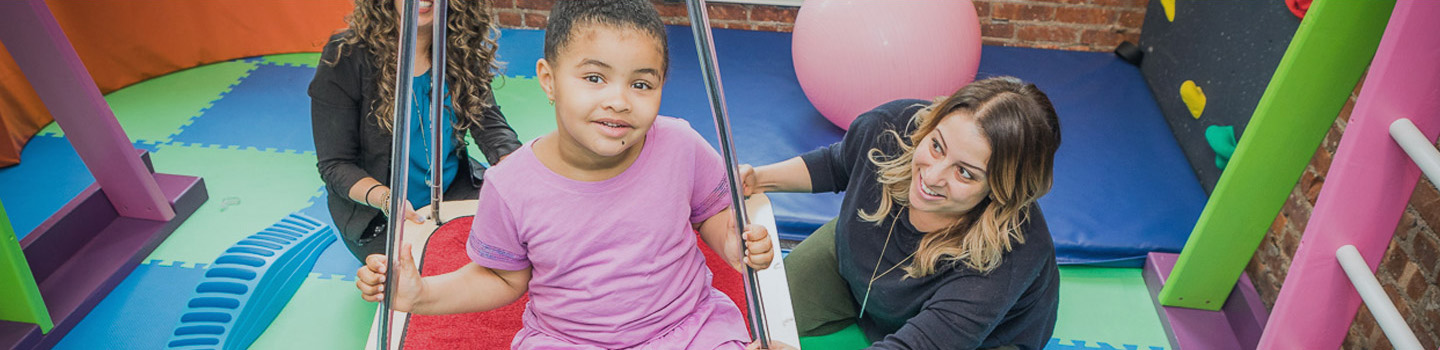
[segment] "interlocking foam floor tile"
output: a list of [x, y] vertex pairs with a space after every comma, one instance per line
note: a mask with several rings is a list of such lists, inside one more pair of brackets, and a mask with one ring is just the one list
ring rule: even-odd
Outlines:
[[283, 54], [263, 56], [261, 57], [260, 63], [283, 66], [315, 68], [320, 60], [320, 53], [293, 53], [291, 54]]
[[307, 278], [290, 301], [261, 336], [251, 345], [251, 349], [360, 349], [364, 347], [378, 303], [362, 301], [353, 281], [334, 279]]
[[[1169, 342], [1159, 322], [1138, 268], [1102, 268], [1082, 266], [1062, 266], [1059, 315], [1053, 337], [1044, 348], [1050, 350], [1086, 350], [1091, 349], [1122, 350], [1165, 350]], [[860, 349], [869, 346], [858, 327], [852, 326], [837, 333], [823, 336], [802, 338], [802, 345], [827, 349]]]
[[69, 332], [54, 348], [59, 350], [124, 349], [158, 349], [163, 348], [174, 323], [178, 320], [195, 285], [203, 276], [206, 269], [188, 264], [170, 262], [170, 265], [153, 262], [147, 262], [140, 265]]
[[266, 227], [291, 213], [308, 206], [311, 198], [322, 185], [315, 167], [315, 157], [310, 155], [175, 145], [161, 145], [153, 157], [156, 170], [160, 172], [198, 176], [205, 180], [210, 199], [204, 204], [163, 243], [150, 255], [150, 259], [190, 261], [213, 261], [223, 251], [235, 242]]
[[4, 202], [18, 239], [22, 239], [76, 195], [95, 181], [66, 138], [37, 135], [21, 151], [22, 164], [0, 169], [0, 199]]
[[223, 97], [217, 101], [172, 139], [180, 142], [219, 145], [226, 147], [252, 147], [262, 150], [270, 149], [314, 152], [310, 113], [310, 99], [307, 93], [308, 85], [315, 72], [315, 68], [269, 65], [260, 65]]
[[[497, 103], [511, 126], [516, 132], [519, 140], [524, 144], [557, 128], [553, 109], [536, 79], [513, 76], [508, 76], [496, 79], [492, 85]], [[473, 140], [467, 133], [468, 152], [475, 159], [488, 163]]]
[[[255, 62], [229, 61], [183, 70], [134, 84], [110, 93], [105, 97], [117, 119], [131, 140], [169, 141], [172, 135], [179, 133], [195, 117], [228, 92], [259, 64]], [[63, 134], [56, 123], [51, 123], [39, 134], [57, 136]]]
[[1103, 342], [1122, 348], [1127, 344], [1148, 350], [1157, 347], [1162, 349], [1168, 347], [1168, 340], [1153, 305], [1139, 268], [1113, 268], [1078, 266], [1065, 266], [1060, 268], [1061, 280], [1059, 317], [1053, 337], [1077, 344], [1082, 340], [1094, 347]]

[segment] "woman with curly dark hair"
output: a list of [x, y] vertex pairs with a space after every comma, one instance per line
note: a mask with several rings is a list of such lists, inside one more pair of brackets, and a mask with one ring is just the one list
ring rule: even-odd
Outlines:
[[[407, 199], [412, 210], [430, 203], [428, 182], [431, 167], [429, 152], [434, 137], [429, 124], [431, 85], [431, 59], [433, 10], [431, 1], [420, 1], [414, 71], [403, 72], [414, 79], [415, 98], [412, 106], [394, 106], [399, 30], [401, 0], [355, 0], [355, 11], [346, 18], [348, 29], [332, 37], [323, 50], [321, 61], [310, 87], [313, 129], [320, 176], [328, 188], [328, 207], [346, 246], [359, 260], [370, 254], [383, 253], [387, 220], [381, 210], [390, 199], [390, 167], [394, 108], [412, 108], [410, 171]], [[468, 132], [489, 162], [494, 164], [521, 145], [495, 102], [490, 86], [497, 69], [494, 17], [488, 1], [448, 1], [446, 48], [445, 89], [439, 92], [445, 96], [443, 169], [445, 200], [476, 199], [484, 167], [468, 157], [464, 135]], [[421, 216], [407, 209], [406, 218], [417, 222]]]

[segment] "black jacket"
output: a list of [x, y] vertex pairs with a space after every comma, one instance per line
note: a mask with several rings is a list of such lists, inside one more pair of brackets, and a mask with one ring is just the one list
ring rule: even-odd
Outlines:
[[[377, 95], [375, 81], [380, 73], [367, 49], [359, 45], [339, 51], [339, 40], [350, 32], [334, 35], [324, 48], [317, 70], [308, 90], [311, 99], [312, 123], [319, 173], [329, 192], [328, 207], [341, 236], [353, 242], [373, 219], [380, 214], [379, 210], [348, 199], [348, 191], [357, 181], [370, 176], [388, 185], [393, 133], [382, 128], [370, 113], [377, 99], [394, 97]], [[492, 165], [522, 145], [492, 98], [479, 127], [472, 127], [467, 130]], [[474, 161], [461, 161], [459, 173], [472, 176], [457, 176], [445, 193], [445, 200], [473, 198], [477, 196], [484, 168]], [[462, 140], [457, 140], [455, 149], [451, 151], [462, 160], [470, 160]]]
[[[902, 278], [906, 272], [899, 267], [870, 283], [873, 274], [904, 262], [917, 248], [924, 234], [909, 223], [908, 211], [893, 211], [879, 225], [859, 219], [858, 210], [875, 211], [882, 194], [882, 186], [877, 180], [877, 167], [869, 161], [868, 152], [877, 148], [890, 155], [901, 153], [891, 130], [904, 137], [913, 131], [912, 115], [930, 102], [921, 100], [898, 100], [878, 107], [857, 117], [841, 142], [801, 155], [811, 175], [812, 190], [816, 192], [845, 192], [835, 234], [837, 263], [840, 275], [845, 279], [858, 308], [869, 288], [868, 306], [857, 323], [870, 339], [877, 340], [870, 349], [974, 349], [1012, 345], [1020, 349], [1042, 349], [1051, 337], [1057, 319], [1059, 279], [1053, 243], [1043, 215], [1037, 206], [1031, 207], [1029, 220], [1023, 222], [1020, 229], [1026, 240], [1003, 255], [1002, 264], [987, 274], [961, 265], [943, 266], [934, 274], [919, 278]], [[893, 226], [893, 239], [885, 242]]]

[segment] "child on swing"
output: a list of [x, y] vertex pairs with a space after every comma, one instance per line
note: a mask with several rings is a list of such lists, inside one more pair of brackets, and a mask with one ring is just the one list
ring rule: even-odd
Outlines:
[[[513, 349], [743, 349], [749, 339], [742, 314], [729, 298], [711, 286], [711, 277], [691, 229], [698, 229], [701, 239], [736, 269], [768, 267], [775, 255], [766, 230], [759, 225], [747, 225], [743, 239], [735, 234], [729, 187], [722, 159], [684, 120], [657, 116], [669, 64], [665, 29], [655, 8], [646, 0], [606, 1], [557, 0], [547, 26], [544, 58], [537, 61], [537, 76], [555, 108], [558, 129], [523, 146], [488, 172], [466, 249], [473, 262], [451, 273], [421, 279], [407, 247], [402, 247], [394, 276], [398, 290], [392, 297], [393, 309], [418, 314], [444, 314], [486, 311], [506, 305], [530, 292], [521, 330], [512, 341]], [[381, 301], [386, 274], [383, 255], [370, 255], [358, 272], [357, 284], [366, 300]]]

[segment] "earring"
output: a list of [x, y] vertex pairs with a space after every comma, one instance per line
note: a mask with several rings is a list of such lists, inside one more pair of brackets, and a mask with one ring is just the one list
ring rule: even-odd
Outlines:
[[553, 98], [548, 100], [549, 104], [553, 106], [554, 104], [554, 100]]

